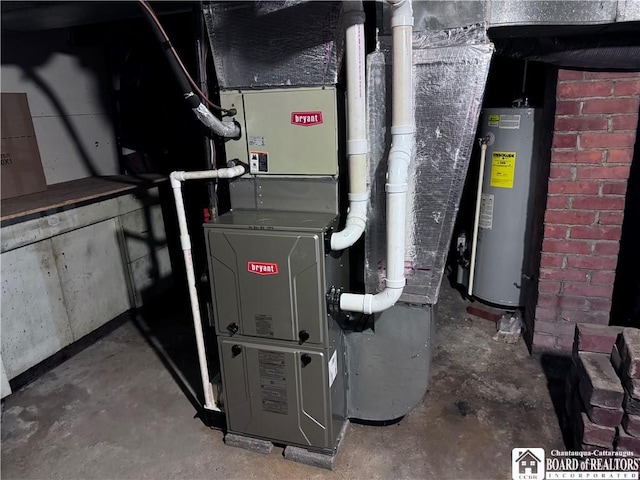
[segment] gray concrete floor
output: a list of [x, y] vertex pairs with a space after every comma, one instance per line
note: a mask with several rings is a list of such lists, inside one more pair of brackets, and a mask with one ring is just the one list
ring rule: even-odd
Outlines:
[[422, 403], [398, 423], [386, 426], [351, 424], [332, 472], [286, 461], [280, 447], [268, 456], [224, 446], [222, 431], [206, 428], [198, 418], [188, 390], [180, 387], [181, 379], [197, 385], [191, 333], [186, 326], [176, 328], [176, 321], [153, 328], [153, 322], [128, 321], [84, 350], [5, 399], [2, 410], [1, 474], [3, 479], [32, 478], [60, 479], [189, 478], [265, 478], [434, 479], [511, 479], [511, 449], [515, 447], [563, 448], [563, 443], [550, 391], [554, 391], [554, 375], [545, 374], [544, 361], [529, 356], [525, 344], [509, 345], [492, 340], [495, 325], [482, 319], [470, 319], [464, 309], [467, 304], [456, 291], [445, 285], [441, 295], [430, 388]]

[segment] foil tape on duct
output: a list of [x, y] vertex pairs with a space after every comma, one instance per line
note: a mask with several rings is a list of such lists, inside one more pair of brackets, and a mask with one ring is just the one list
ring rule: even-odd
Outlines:
[[[493, 48], [482, 25], [447, 32], [414, 36], [413, 64], [414, 98], [416, 129], [415, 157], [409, 169], [409, 191], [407, 207], [405, 269], [407, 283], [401, 301], [412, 303], [436, 303], [473, 145]], [[367, 291], [372, 292], [382, 289], [386, 266], [385, 178], [390, 140], [391, 72], [391, 57], [389, 42], [385, 39], [382, 49], [369, 55], [367, 68], [370, 152], [368, 181], [371, 189], [365, 245], [365, 279]]]
[[287, 86], [316, 86], [337, 84], [343, 53], [342, 2], [288, 1], [259, 1], [211, 2], [204, 5], [203, 10], [219, 85], [221, 89], [240, 88], [257, 88]]

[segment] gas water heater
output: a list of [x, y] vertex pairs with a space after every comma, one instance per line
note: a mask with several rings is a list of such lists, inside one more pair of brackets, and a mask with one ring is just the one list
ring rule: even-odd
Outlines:
[[535, 191], [533, 187], [535, 181], [537, 129], [540, 111], [532, 108], [490, 108], [482, 111], [480, 119], [479, 136], [487, 139], [487, 143], [479, 215], [477, 222], [478, 232], [472, 294], [479, 299], [496, 305], [513, 308], [522, 307], [524, 303], [523, 282], [523, 264], [529, 244], [528, 234]]

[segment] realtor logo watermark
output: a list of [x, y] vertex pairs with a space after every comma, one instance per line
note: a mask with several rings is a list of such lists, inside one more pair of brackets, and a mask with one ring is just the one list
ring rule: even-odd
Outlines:
[[600, 450], [586, 451], [569, 451], [551, 450], [548, 455], [543, 448], [522, 447], [512, 449], [512, 480], [638, 480], [640, 463], [632, 452]]
[[545, 451], [541, 448], [514, 448], [512, 451], [512, 480], [543, 480], [545, 477]]

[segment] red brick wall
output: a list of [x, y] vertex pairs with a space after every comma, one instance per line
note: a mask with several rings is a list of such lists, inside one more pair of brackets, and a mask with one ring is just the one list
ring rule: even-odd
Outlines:
[[549, 350], [570, 351], [576, 323], [608, 324], [630, 165], [632, 159], [638, 121], [640, 86], [640, 73], [601, 73], [561, 70], [558, 75], [555, 121], [540, 267], [533, 344], [533, 350]]

